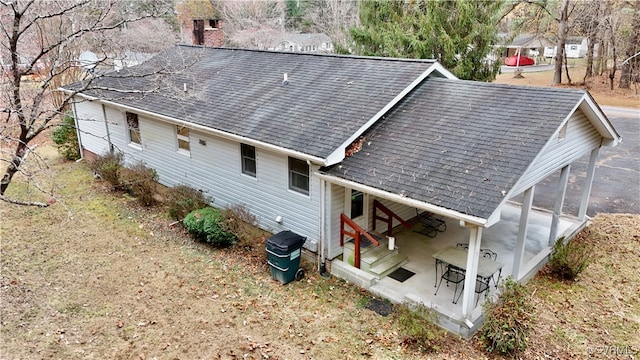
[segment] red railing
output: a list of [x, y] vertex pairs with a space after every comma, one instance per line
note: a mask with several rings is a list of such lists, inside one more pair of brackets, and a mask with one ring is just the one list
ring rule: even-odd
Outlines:
[[[361, 236], [363, 236], [377, 246], [380, 246], [379, 241], [374, 238], [351, 219], [347, 215], [342, 213], [340, 217], [340, 245], [344, 247], [344, 235], [351, 236], [354, 240], [355, 247], [354, 250], [354, 265], [356, 268], [360, 268], [360, 255]], [[349, 226], [354, 232], [351, 232], [345, 229], [345, 225]]]
[[[387, 225], [387, 236], [392, 236], [393, 220], [394, 218], [398, 220], [404, 227], [408, 229], [412, 226], [404, 220], [377, 200], [374, 200], [373, 203], [374, 207], [373, 212], [374, 221], [373, 222], [373, 229], [376, 230], [377, 220], [384, 221]], [[388, 216], [386, 218], [378, 215], [376, 210], [379, 210]]]

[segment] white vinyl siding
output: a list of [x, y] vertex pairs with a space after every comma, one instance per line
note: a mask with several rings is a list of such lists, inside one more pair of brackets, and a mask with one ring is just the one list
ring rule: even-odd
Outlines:
[[79, 132], [83, 148], [95, 154], [103, 155], [109, 151], [109, 143], [107, 133], [107, 124], [104, 119], [101, 105], [98, 103], [87, 101], [80, 98], [76, 98], [75, 109], [75, 114]]
[[326, 220], [329, 230], [326, 235], [327, 237], [327, 258], [332, 259], [342, 254], [342, 248], [340, 245], [340, 214], [345, 211], [345, 188], [341, 186], [333, 184], [329, 184], [326, 186], [330, 187], [330, 205]]
[[[530, 166], [527, 171], [517, 183], [512, 190], [513, 195], [519, 194], [550, 175], [555, 171], [579, 159], [588, 154], [594, 149], [599, 147], [601, 143], [601, 137], [597, 130], [594, 128], [582, 112], [578, 111], [567, 121], [566, 130], [558, 129], [558, 134], [550, 140]], [[565, 137], [562, 141], [558, 141], [558, 136], [561, 131], [565, 131]]]
[[[175, 144], [176, 134], [176, 125], [142, 115], [138, 116], [143, 152], [128, 145], [125, 111], [111, 107], [106, 109], [112, 141], [116, 150], [124, 153], [126, 163], [141, 161], [157, 171], [160, 183], [166, 186], [185, 184], [203, 191], [214, 200], [212, 205], [221, 208], [228, 205], [243, 204], [256, 217], [261, 227], [272, 232], [290, 230], [308, 238], [308, 242], [319, 240], [320, 212], [319, 179], [311, 175], [309, 181], [309, 194], [305, 196], [289, 191], [288, 166], [288, 156], [256, 147], [256, 163], [260, 170], [254, 178], [242, 174], [240, 143], [232, 141], [191, 129], [189, 133], [190, 141], [190, 157], [186, 157], [167, 144]], [[283, 218], [282, 225], [274, 221], [279, 214]], [[310, 170], [310, 174], [318, 168], [314, 164]], [[101, 112], [99, 104], [95, 104], [97, 108]]]

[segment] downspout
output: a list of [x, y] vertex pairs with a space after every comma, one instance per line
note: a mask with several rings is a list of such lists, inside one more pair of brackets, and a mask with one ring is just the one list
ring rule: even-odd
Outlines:
[[110, 138], [110, 134], [107, 117], [106, 113], [106, 109], [104, 104], [101, 104], [102, 111], [103, 115], [103, 120], [104, 120], [107, 137], [108, 144], [109, 150], [109, 154], [113, 155], [113, 145]]
[[326, 276], [326, 269], [324, 249], [325, 249], [326, 233], [326, 180], [320, 178], [320, 206], [321, 210], [320, 219], [320, 231], [319, 254], [319, 262], [318, 271], [322, 276]]
[[72, 104], [74, 119], [74, 125], [76, 130], [76, 134], [78, 142], [78, 149], [80, 154], [80, 158], [75, 162], [81, 162], [84, 158], [83, 153], [83, 149], [80, 131], [79, 127], [77, 114], [76, 103], [77, 102], [73, 101]]

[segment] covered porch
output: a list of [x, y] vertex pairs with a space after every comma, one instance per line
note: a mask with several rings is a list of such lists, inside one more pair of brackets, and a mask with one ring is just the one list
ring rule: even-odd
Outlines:
[[[477, 294], [470, 290], [472, 298], [467, 300], [472, 310], [469, 315], [465, 316], [465, 302], [460, 295], [458, 303], [453, 303], [455, 285], [448, 286], [443, 282], [436, 293], [437, 284], [440, 280], [441, 272], [436, 273], [436, 261], [433, 255], [446, 248], [469, 242], [472, 230], [453, 219], [442, 218], [446, 221], [446, 230], [432, 237], [423, 234], [421, 223], [413, 221], [410, 229], [399, 226], [394, 229], [395, 248], [402, 254], [407, 256], [407, 262], [401, 267], [415, 273], [402, 282], [388, 276], [378, 277], [355, 267], [344, 261], [341, 256], [331, 261], [331, 273], [359, 285], [377, 295], [396, 303], [420, 303], [438, 312], [441, 325], [450, 330], [465, 336], [471, 335], [480, 323], [485, 296], [497, 296], [497, 289], [493, 283], [488, 292]], [[522, 209], [520, 204], [509, 202], [502, 207], [500, 221], [481, 232], [480, 249], [489, 248], [497, 254], [497, 261], [502, 264], [500, 282], [510, 275], [521, 282], [534, 275], [540, 267], [544, 265], [550, 252], [549, 240], [551, 223], [553, 219], [552, 213], [542, 209], [531, 209], [528, 213], [528, 224], [523, 249], [518, 249], [518, 241]], [[557, 228], [557, 236], [570, 237], [584, 227], [587, 223], [572, 216], [560, 216]], [[383, 236], [380, 246], [387, 246], [387, 237]], [[517, 255], [521, 250], [522, 256], [519, 261]], [[457, 294], [462, 294], [459, 286]]]

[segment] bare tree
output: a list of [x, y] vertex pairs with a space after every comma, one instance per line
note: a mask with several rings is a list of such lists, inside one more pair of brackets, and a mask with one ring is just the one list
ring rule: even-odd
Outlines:
[[562, 3], [558, 20], [558, 29], [555, 58], [554, 73], [552, 84], [555, 85], [561, 84], [562, 80], [562, 66], [564, 62], [565, 54], [565, 45], [569, 27], [568, 28], [569, 14], [569, 0], [563, 0]]
[[[33, 151], [36, 138], [48, 129], [57, 125], [60, 115], [66, 111], [75, 93], [63, 93], [56, 90], [63, 84], [80, 80], [84, 81], [78, 91], [87, 89], [96, 76], [84, 70], [77, 59], [81, 51], [90, 50], [98, 54], [96, 63], [104, 63], [122, 50], [118, 42], [118, 33], [126, 24], [150, 17], [168, 9], [151, 6], [136, 15], [127, 11], [127, 6], [131, 4], [116, 0], [62, 0], [54, 1], [22, 0], [12, 1], [0, 0], [0, 29], [3, 39], [0, 43], [0, 58], [2, 62], [2, 101], [0, 110], [3, 126], [0, 131], [0, 159], [6, 166], [0, 184], [0, 200], [24, 205], [47, 206], [47, 203], [25, 200], [10, 199], [5, 194], [16, 174], [21, 173], [29, 178], [32, 174], [25, 167], [25, 160]], [[28, 74], [38, 74], [30, 83], [26, 81]]]
[[621, 76], [619, 86], [620, 88], [629, 89], [631, 82], [638, 82], [637, 77], [639, 76], [637, 72], [640, 64], [640, 55], [637, 54], [640, 50], [640, 0], [635, 0], [632, 5], [633, 14], [631, 18], [631, 27], [628, 38], [625, 51], [625, 57], [626, 57], [621, 66]]

